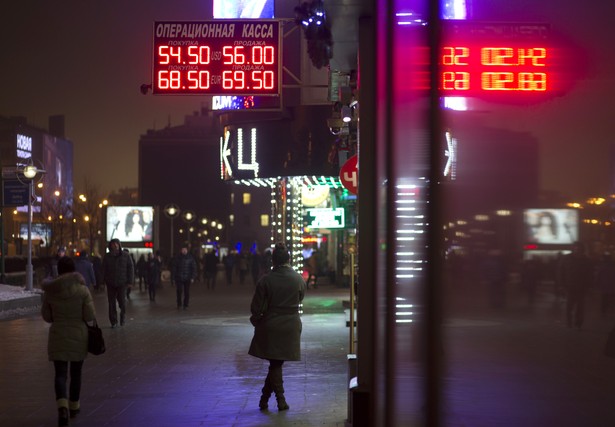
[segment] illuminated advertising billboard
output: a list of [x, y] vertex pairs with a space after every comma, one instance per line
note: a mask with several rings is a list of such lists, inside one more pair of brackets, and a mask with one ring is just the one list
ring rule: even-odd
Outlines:
[[151, 206], [110, 206], [107, 208], [106, 229], [106, 237], [107, 241], [117, 238], [123, 243], [128, 242], [137, 243], [153, 241], [153, 228], [154, 208]]
[[[51, 230], [51, 224], [45, 223], [41, 223], [33, 222], [31, 225], [31, 236], [32, 240], [40, 240], [40, 247], [46, 247], [52, 233]], [[28, 236], [28, 223], [21, 223], [19, 228], [20, 232], [19, 237], [24, 240], [27, 240]]]
[[574, 209], [526, 209], [524, 212], [524, 223], [526, 239], [527, 243], [543, 244], [547, 245], [552, 244], [571, 244], [578, 241], [579, 221], [578, 211]]

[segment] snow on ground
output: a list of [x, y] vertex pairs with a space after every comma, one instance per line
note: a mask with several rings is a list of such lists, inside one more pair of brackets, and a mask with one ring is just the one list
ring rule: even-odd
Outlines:
[[[18, 299], [31, 297], [34, 295], [39, 295], [43, 292], [39, 289], [34, 289], [31, 291], [26, 291], [23, 287], [0, 284], [0, 301], [8, 301]], [[0, 310], [0, 319], [5, 319], [18, 317], [36, 312], [40, 310], [40, 305], [31, 305], [33, 306], [6, 310]]]
[[28, 297], [41, 293], [40, 289], [35, 289], [31, 291], [26, 291], [23, 287], [0, 284], [0, 301], [6, 301]]

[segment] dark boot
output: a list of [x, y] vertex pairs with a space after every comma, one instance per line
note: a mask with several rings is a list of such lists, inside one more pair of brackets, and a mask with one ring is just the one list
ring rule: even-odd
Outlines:
[[75, 418], [80, 412], [80, 402], [78, 401], [69, 401], [69, 412], [70, 418]]
[[276, 397], [278, 409], [279, 411], [288, 410], [289, 406], [285, 400], [283, 384], [283, 375], [282, 366], [272, 369], [270, 369], [269, 374], [271, 385]]
[[268, 402], [273, 390], [271, 386], [269, 374], [268, 374], [265, 380], [264, 386], [262, 389], [262, 394], [259, 403], [259, 407], [262, 411], [268, 408]]
[[68, 408], [64, 407], [60, 407], [62, 408], [58, 408], [58, 426], [61, 427], [65, 427], [69, 425], [69, 412]]

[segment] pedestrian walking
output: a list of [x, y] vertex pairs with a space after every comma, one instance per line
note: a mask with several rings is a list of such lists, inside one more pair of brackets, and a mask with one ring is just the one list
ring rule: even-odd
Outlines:
[[96, 283], [96, 279], [93, 264], [92, 262], [88, 260], [86, 251], [81, 251], [78, 256], [75, 260], [75, 267], [76, 271], [82, 275], [84, 279], [86, 285], [91, 293]]
[[[196, 262], [190, 253], [188, 253], [188, 248], [184, 246], [173, 264], [172, 276], [171, 278], [176, 287], [177, 303], [177, 307], [179, 310], [182, 306], [185, 311], [189, 305], [190, 289], [190, 285], [196, 277], [197, 271]], [[183, 304], [182, 301], [182, 293], [183, 295]]]
[[261, 274], [261, 270], [262, 258], [260, 253], [257, 248], [257, 250], [255, 250], [251, 257], [251, 270], [252, 280], [254, 285], [257, 285], [259, 279]]
[[487, 255], [483, 263], [483, 273], [484, 273], [488, 288], [488, 294], [491, 307], [498, 309], [504, 308], [506, 305], [506, 290], [508, 271], [504, 257], [501, 251], [497, 249], [492, 249]]
[[112, 328], [116, 327], [118, 322], [117, 309], [119, 305], [120, 313], [120, 325], [125, 325], [126, 303], [126, 289], [134, 282], [134, 266], [129, 253], [122, 250], [120, 240], [116, 238], [110, 241], [108, 246], [109, 252], [104, 255], [103, 262], [103, 273], [104, 281], [106, 285], [109, 309], [109, 318]]
[[227, 285], [231, 285], [233, 273], [233, 270], [235, 266], [235, 255], [232, 250], [229, 250], [227, 254], [223, 257], [223, 262], [225, 269], [226, 277], [227, 281]]
[[268, 373], [265, 380], [259, 404], [261, 410], [267, 409], [270, 396], [275, 393], [279, 411], [290, 409], [284, 395], [282, 366], [285, 361], [300, 361], [300, 340], [302, 329], [302, 324], [299, 313], [300, 306], [305, 294], [305, 283], [301, 275], [289, 265], [290, 255], [283, 243], [277, 243], [272, 254], [273, 270], [260, 278], [256, 287], [251, 304], [251, 314], [250, 321], [254, 327], [254, 333], [248, 353], [253, 356], [269, 361]]
[[214, 249], [210, 249], [204, 256], [204, 273], [207, 289], [215, 289], [218, 264], [219, 261]]
[[540, 261], [534, 258], [530, 258], [523, 261], [521, 267], [521, 284], [527, 294], [528, 307], [533, 308], [536, 294], [541, 278], [541, 268]]
[[319, 271], [318, 264], [318, 253], [317, 249], [314, 249], [311, 254], [307, 261], [307, 267], [308, 277], [306, 285], [308, 289], [311, 282], [313, 288], [317, 288], [318, 272]]
[[152, 254], [148, 254], [147, 269], [147, 284], [149, 296], [150, 301], [155, 301], [157, 287], [160, 285], [161, 281], [162, 259], [159, 251], [157, 251], [154, 257]]
[[130, 297], [133, 283], [134, 284], [136, 284], [136, 278], [137, 272], [135, 259], [133, 254], [131, 254], [127, 248], [123, 248], [122, 250], [129, 255], [129, 259], [130, 259], [132, 263], [133, 273], [133, 280], [129, 283], [127, 284], [126, 289], [126, 298], [130, 301]]
[[141, 254], [136, 264], [136, 272], [138, 280], [139, 290], [141, 293], [143, 289], [147, 287], [147, 262], [144, 254]]
[[58, 277], [58, 273], [57, 266], [58, 262], [62, 257], [66, 256], [66, 250], [64, 247], [60, 247], [57, 251], [55, 256], [51, 260], [46, 269], [46, 274], [47, 278], [50, 278], [54, 279]]
[[[58, 409], [58, 426], [68, 426], [69, 416], [73, 419], [80, 411], [80, 396], [83, 364], [87, 355], [88, 341], [88, 331], [85, 323], [95, 319], [95, 310], [91, 294], [84, 281], [83, 276], [75, 271], [75, 263], [71, 258], [64, 256], [57, 261], [58, 278], [42, 284], [44, 290], [41, 312], [43, 318], [46, 322], [51, 323], [48, 336], [48, 359], [53, 362], [55, 372], [54, 385], [56, 401]], [[70, 385], [67, 391], [68, 373], [70, 372]]]
[[242, 252], [238, 254], [238, 258], [237, 262], [239, 274], [239, 280], [242, 285], [245, 283], [245, 279], [247, 275], [249, 270], [249, 266], [248, 255], [246, 251], [242, 251]]
[[580, 242], [576, 242], [573, 246], [571, 253], [565, 256], [564, 265], [564, 280], [566, 291], [566, 321], [569, 328], [575, 327], [580, 329], [584, 321], [584, 316], [585, 300], [588, 284], [592, 282], [593, 274], [591, 262], [589, 258], [586, 254], [584, 245]]
[[605, 317], [613, 313], [613, 311], [615, 300], [615, 261], [610, 253], [604, 253], [596, 269], [596, 283], [597, 287], [600, 292], [600, 311], [602, 316]]

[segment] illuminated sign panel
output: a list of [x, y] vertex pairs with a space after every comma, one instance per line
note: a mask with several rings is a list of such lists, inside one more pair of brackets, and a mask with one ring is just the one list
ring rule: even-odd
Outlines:
[[545, 24], [499, 23], [486, 23], [466, 21], [445, 21], [443, 41], [440, 53], [440, 77], [439, 88], [442, 96], [462, 96], [495, 97], [511, 94], [518, 94], [524, 97], [551, 95], [563, 91], [559, 66], [558, 50], [549, 39], [549, 27]]
[[455, 94], [460, 96], [483, 92], [545, 92], [551, 90], [551, 75], [550, 58], [552, 51], [549, 47], [533, 44], [512, 46], [511, 44], [461, 45], [456, 44], [442, 47], [441, 60], [441, 84], [440, 88], [443, 95]]
[[275, 20], [235, 20], [188, 22], [154, 22], [154, 39], [153, 94], [232, 95], [241, 96], [258, 95], [280, 96], [281, 44], [280, 22]]
[[330, 105], [288, 107], [289, 117], [296, 118], [290, 121], [288, 117], [270, 116], [277, 118], [269, 120], [243, 121], [238, 124], [227, 124], [219, 138], [219, 159], [221, 179], [234, 181], [273, 178], [284, 176], [322, 176], [335, 177], [339, 171], [339, 167], [330, 156], [331, 149], [336, 140], [326, 125], [326, 120], [330, 117], [331, 109]]
[[308, 219], [307, 227], [312, 229], [319, 228], [331, 229], [332, 228], [343, 228], [345, 225], [345, 214], [343, 208], [337, 207], [339, 208], [316, 208], [306, 209]]

